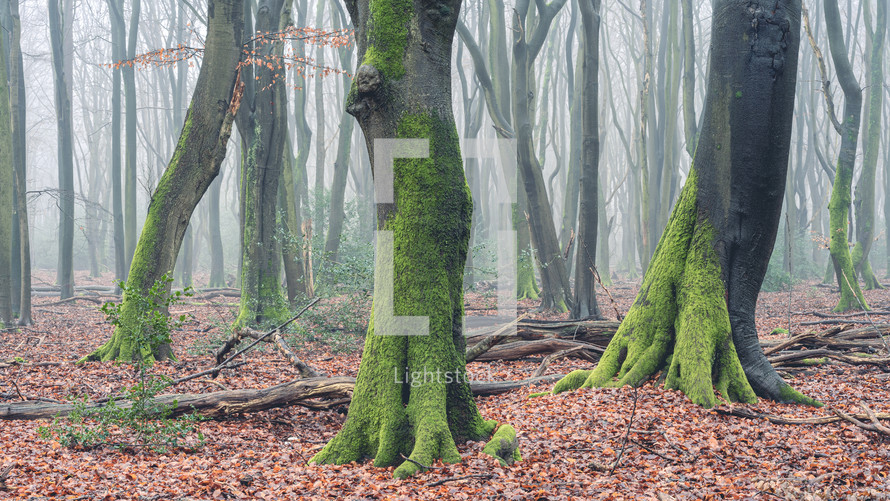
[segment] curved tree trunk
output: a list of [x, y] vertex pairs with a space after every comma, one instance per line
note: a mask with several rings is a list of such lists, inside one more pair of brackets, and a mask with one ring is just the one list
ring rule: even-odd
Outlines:
[[758, 395], [776, 400], [815, 403], [789, 387], [775, 372], [759, 347], [754, 321], [755, 305], [777, 232], [786, 175], [791, 132], [800, 24], [800, 0], [761, 3], [744, 0], [717, 0], [714, 7], [709, 84], [702, 131], [693, 166], [645, 276], [640, 293], [594, 371], [576, 371], [556, 385], [554, 392], [585, 386], [638, 385], [661, 369], [667, 371], [665, 386], [683, 391], [694, 402], [709, 407], [716, 404], [715, 388], [727, 400], [753, 402]]
[[840, 131], [841, 143], [834, 182], [829, 203], [830, 231], [830, 252], [840, 292], [840, 300], [834, 311], [841, 312], [858, 308], [869, 309], [859, 286], [848, 244], [848, 219], [851, 202], [851, 192], [861, 117], [862, 93], [850, 63], [846, 46], [843, 41], [843, 36], [837, 0], [824, 0], [824, 7], [830, 50], [845, 99]]
[[[869, 258], [874, 239], [875, 227], [875, 189], [880, 140], [883, 97], [883, 60], [887, 21], [887, 6], [885, 1], [878, 1], [875, 28], [867, 74], [868, 83], [866, 119], [863, 137], [864, 145], [864, 155], [862, 171], [856, 187], [856, 244], [852, 252], [852, 257], [855, 271], [863, 279], [866, 289], [883, 289], [872, 269]], [[870, 5], [865, 5], [866, 19], [870, 19]], [[868, 30], [871, 23], [866, 23]]]
[[[346, 3], [355, 27], [360, 64], [347, 107], [362, 127], [372, 159], [386, 147], [374, 141], [389, 138], [419, 138], [428, 140], [428, 157], [394, 160], [391, 186], [386, 180], [388, 167], [375, 158], [373, 166], [378, 192], [378, 225], [374, 307], [351, 405], [342, 430], [310, 462], [342, 464], [373, 456], [375, 466], [399, 465], [393, 475], [404, 478], [440, 457], [447, 462], [461, 461], [455, 443], [489, 437], [495, 423], [481, 420], [466, 377], [465, 342], [462, 332], [463, 297], [462, 284], [471, 223], [472, 200], [465, 180], [451, 103], [451, 45], [461, 1], [367, 0]], [[420, 335], [423, 326], [428, 327], [427, 335]], [[391, 335], [405, 327], [404, 335]], [[402, 462], [401, 453], [412, 460]]]
[[[241, 26], [243, 1], [239, 0], [211, 0], [209, 5], [208, 28], [204, 57], [194, 93], [176, 149], [153, 195], [127, 280], [129, 285], [146, 292], [166, 273], [172, 272], [189, 220], [200, 199], [218, 173], [226, 152], [226, 146], [240, 98], [237, 93], [233, 96], [241, 53]], [[135, 321], [141, 314], [138, 301], [131, 301], [125, 296], [122, 306], [121, 317], [122, 325], [116, 329], [111, 339], [82, 360], [115, 360], [128, 361], [140, 356], [147, 359], [161, 359], [172, 355], [168, 345], [164, 344], [148, 348], [135, 345], [131, 331], [136, 328]]]

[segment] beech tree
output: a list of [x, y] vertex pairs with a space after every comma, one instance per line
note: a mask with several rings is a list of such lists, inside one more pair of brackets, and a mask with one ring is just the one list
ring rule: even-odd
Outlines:
[[[145, 293], [166, 273], [172, 272], [191, 215], [204, 193], [218, 173], [221, 162], [225, 158], [226, 146], [241, 94], [233, 95], [238, 73], [238, 64], [241, 59], [241, 29], [243, 2], [239, 0], [210, 0], [208, 7], [208, 26], [203, 62], [195, 89], [175, 151], [152, 196], [147, 215], [128, 274], [127, 283]], [[122, 325], [117, 328], [109, 341], [82, 360], [113, 360], [130, 361], [137, 357], [149, 359], [165, 359], [173, 354], [167, 342], [148, 348], [138, 346], [129, 331], [136, 327], [132, 324], [140, 315], [138, 302], [130, 301], [124, 296], [121, 314]]]
[[[319, 464], [342, 464], [372, 456], [377, 467], [396, 465], [395, 477], [408, 476], [441, 457], [446, 462], [461, 461], [455, 443], [487, 438], [497, 423], [481, 419], [466, 379], [465, 339], [462, 332], [463, 298], [462, 284], [471, 226], [472, 201], [465, 178], [454, 117], [451, 108], [451, 48], [461, 0], [354, 0], [345, 2], [356, 30], [357, 53], [360, 63], [346, 107], [362, 127], [371, 159], [375, 158], [375, 139], [415, 138], [428, 139], [428, 158], [395, 159], [392, 171], [392, 200], [377, 205], [377, 251], [374, 304], [353, 397], [343, 429], [310, 461]], [[393, 316], [421, 316], [420, 321], [428, 321], [428, 335], [392, 335]], [[496, 435], [515, 439], [515, 430], [503, 425]], [[372, 167], [379, 184], [382, 166], [373, 160]]]
[[789, 156], [800, 31], [800, 0], [760, 1], [738, 0], [715, 0], [713, 10], [710, 67], [702, 127], [692, 168], [645, 276], [639, 294], [594, 371], [575, 371], [555, 385], [554, 393], [585, 387], [638, 385], [659, 371], [666, 371], [665, 387], [682, 390], [691, 400], [708, 408], [716, 404], [715, 390], [729, 401], [752, 402], [759, 396], [779, 401], [818, 404], [790, 387], [768, 363], [759, 344], [754, 319], [757, 298], [777, 234]]

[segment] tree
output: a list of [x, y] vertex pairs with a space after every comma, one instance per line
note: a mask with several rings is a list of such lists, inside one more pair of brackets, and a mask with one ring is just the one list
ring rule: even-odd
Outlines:
[[[287, 127], [285, 94], [281, 90], [284, 78], [272, 62], [281, 59], [283, 40], [267, 39], [264, 34], [278, 32], [284, 0], [261, 0], [256, 11], [255, 36], [248, 42], [250, 54], [269, 64], [247, 66], [242, 69], [246, 82], [245, 103], [246, 112], [239, 115], [237, 123], [245, 154], [242, 163], [242, 253], [240, 309], [236, 324], [244, 326], [283, 321], [287, 313], [287, 304], [280, 289], [281, 251], [279, 241], [278, 209], [279, 183], [281, 176]], [[244, 29], [249, 30], [252, 24], [246, 21]]]
[[800, 0], [753, 2], [746, 0], [718, 0], [714, 3], [709, 80], [702, 128], [692, 169], [653, 257], [636, 300], [594, 370], [573, 372], [554, 386], [554, 392], [597, 386], [638, 385], [663, 368], [666, 372], [665, 387], [682, 390], [693, 402], [710, 407], [716, 404], [715, 389], [729, 401], [754, 402], [757, 395], [780, 401], [816, 403], [789, 387], [767, 361], [759, 345], [754, 320], [756, 302], [777, 233], [789, 155], [800, 26]]
[[11, 273], [13, 210], [14, 165], [12, 119], [10, 107], [10, 91], [7, 76], [7, 65], [8, 55], [3, 36], [0, 36], [0, 323], [12, 323], [12, 292]]
[[[202, 196], [218, 173], [226, 152], [226, 146], [240, 101], [240, 93], [234, 93], [242, 50], [241, 42], [242, 0], [210, 0], [208, 7], [208, 29], [204, 51], [204, 59], [195, 89], [175, 151], [153, 194], [127, 279], [128, 285], [144, 294], [165, 274], [172, 272], [190, 217]], [[128, 332], [141, 313], [136, 302], [128, 301], [125, 294], [120, 313], [120, 322], [111, 339], [82, 360], [112, 360], [131, 361], [136, 357], [162, 359], [169, 357], [172, 353], [167, 343], [151, 347], [151, 352], [139, 352]]]
[[582, 131], [582, 159], [580, 177], [580, 194], [579, 225], [575, 274], [575, 293], [571, 314], [572, 318], [600, 317], [600, 313], [596, 298], [594, 272], [596, 263], [598, 214], [598, 181], [599, 173], [598, 168], [600, 149], [598, 121], [598, 95], [600, 0], [580, 0], [583, 51], [581, 103]]
[[[115, 279], [121, 281], [126, 278], [130, 259], [132, 255], [127, 253], [125, 244], [121, 155], [121, 102], [122, 68], [121, 64], [115, 64], [112, 70], [111, 139], [112, 144], [110, 170], [111, 168], [113, 235], [115, 262]], [[124, 46], [125, 28], [123, 14], [123, 0], [106, 0], [109, 10], [111, 25], [112, 57], [115, 62], [124, 61], [126, 52]]]
[[[866, 289], [874, 289], [883, 288], [873, 271], [869, 259], [870, 251], [874, 241], [875, 225], [875, 189], [880, 140], [883, 97], [883, 60], [885, 40], [887, 28], [887, 6], [885, 1], [878, 1], [874, 35], [869, 37], [871, 42], [871, 52], [869, 56], [867, 75], [868, 80], [866, 120], [863, 130], [863, 147], [864, 151], [863, 166], [856, 188], [856, 201], [854, 205], [856, 214], [856, 244], [852, 252], [852, 257], [855, 271], [863, 279]], [[865, 13], [867, 33], [871, 35], [871, 27], [870, 3], [863, 3], [862, 8]]]
[[10, 0], [10, 8], [13, 27], [10, 42], [10, 100], [12, 119], [13, 150], [15, 166], [15, 182], [17, 197], [16, 212], [18, 216], [19, 238], [21, 298], [19, 304], [19, 325], [31, 325], [31, 273], [30, 244], [27, 201], [26, 164], [26, 101], [22, 51], [21, 50], [21, 25], [18, 0]]
[[[841, 312], [857, 308], [869, 309], [858, 283], [853, 261], [847, 241], [848, 231], [848, 219], [851, 202], [851, 191], [861, 118], [862, 92], [851, 66], [843, 36], [837, 0], [825, 0], [824, 6], [828, 39], [839, 82], [844, 94], [844, 107], [843, 118], [841, 124], [835, 117], [832, 121], [841, 138], [841, 143], [829, 206], [830, 230], [830, 253], [840, 291], [840, 300], [834, 311]], [[834, 117], [833, 105], [829, 103], [829, 116]], [[827, 79], [823, 73], [823, 81]]]
[[[392, 200], [378, 200], [374, 306], [353, 397], [343, 429], [310, 461], [319, 464], [344, 464], [370, 455], [378, 467], [399, 464], [393, 475], [407, 477], [438, 458], [454, 463], [460, 460], [455, 443], [489, 436], [496, 423], [483, 421], [473, 400], [466, 376], [465, 341], [462, 332], [463, 297], [462, 284], [471, 224], [472, 200], [465, 180], [454, 117], [451, 108], [451, 47], [461, 1], [364, 0], [346, 2], [355, 28], [359, 66], [347, 106], [364, 132], [377, 183], [382, 183], [384, 166], [374, 156], [383, 146], [374, 142], [386, 138], [428, 138], [428, 158], [396, 159], [392, 168]], [[411, 316], [428, 327], [427, 335], [393, 335], [399, 316]], [[411, 328], [406, 334], [420, 334]]]
[[48, 0], [48, 10], [54, 81], [54, 96], [57, 120], [58, 146], [59, 208], [60, 219], [59, 226], [59, 264], [57, 272], [57, 280], [61, 288], [60, 298], [65, 299], [74, 295], [73, 259], [74, 215], [74, 174], [72, 140], [72, 124], [70, 94], [70, 75], [66, 73], [67, 61], [72, 51], [68, 44], [69, 38], [65, 35], [70, 26], [73, 13], [69, 10], [61, 11], [61, 0]]

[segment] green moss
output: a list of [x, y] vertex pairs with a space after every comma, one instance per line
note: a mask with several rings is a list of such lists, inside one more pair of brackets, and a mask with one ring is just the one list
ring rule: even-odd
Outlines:
[[552, 393], [555, 394], [567, 391], [573, 391], [581, 387], [585, 383], [592, 372], [591, 370], [575, 370], [568, 374], [555, 384]]
[[405, 75], [405, 69], [403, 61], [408, 42], [409, 26], [414, 7], [410, 0], [370, 0], [370, 17], [368, 29], [369, 37], [367, 48], [362, 64], [366, 64], [374, 67], [383, 75], [384, 81], [398, 79]]
[[733, 344], [718, 256], [713, 247], [714, 231], [709, 222], [700, 216], [697, 205], [697, 175], [692, 169], [647, 271], [638, 296], [596, 367], [580, 385], [582, 373], [576, 371], [557, 383], [553, 393], [584, 387], [639, 385], [661, 370], [666, 368], [665, 387], [681, 390], [693, 401], [706, 407], [713, 407], [717, 401], [715, 390], [727, 400], [754, 403], [756, 397], [745, 376]]
[[521, 460], [521, 455], [518, 446], [518, 440], [516, 430], [510, 425], [505, 424], [500, 426], [490, 440], [483, 449], [483, 453], [491, 456], [497, 459], [501, 466], [506, 466]]
[[[497, 423], [482, 419], [475, 405], [466, 376], [465, 341], [460, 329], [463, 312], [463, 274], [469, 240], [472, 203], [463, 170], [456, 129], [452, 120], [426, 113], [404, 115], [400, 118], [397, 136], [403, 138], [430, 138], [430, 157], [425, 159], [397, 159], [394, 163], [394, 207], [385, 216], [379, 229], [393, 233], [392, 255], [383, 243], [386, 239], [378, 238], [374, 301], [371, 320], [348, 417], [341, 431], [310, 462], [318, 464], [344, 463], [372, 456], [375, 466], [398, 465], [393, 476], [406, 477], [439, 458], [447, 462], [461, 461], [455, 443], [489, 437]], [[425, 336], [400, 336], [382, 335], [387, 329], [376, 312], [390, 309], [397, 316], [420, 316], [428, 318], [429, 334]], [[392, 298], [381, 292], [380, 279], [385, 259], [391, 259], [393, 269]], [[402, 461], [402, 454], [414, 461]]]
[[814, 399], [800, 393], [789, 385], [785, 385], [780, 390], [781, 401], [785, 403], [797, 403], [819, 407], [825, 405]]
[[529, 394], [527, 398], [531, 399], [549, 395], [553, 394], [554, 393], [550, 391], [546, 391], [544, 392], [536, 392]]

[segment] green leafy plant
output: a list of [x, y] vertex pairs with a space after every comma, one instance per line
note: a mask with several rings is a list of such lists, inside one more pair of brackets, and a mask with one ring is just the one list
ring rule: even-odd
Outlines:
[[[177, 403], [164, 404], [156, 400], [157, 395], [173, 383], [169, 377], [150, 373], [151, 358], [137, 356], [133, 362], [138, 382], [125, 388], [121, 395], [111, 397], [105, 404], [90, 403], [86, 397], [69, 397], [74, 409], [65, 417], [57, 416], [50, 425], [38, 427], [38, 435], [45, 440], [54, 440], [65, 446], [90, 448], [102, 445], [109, 445], [120, 449], [144, 447], [161, 452], [173, 447], [197, 448], [203, 445], [205, 438], [196, 425], [202, 418], [196, 413], [175, 418], [170, 417]], [[135, 327], [124, 331], [139, 348], [141, 353], [149, 353], [160, 344], [169, 342], [172, 329], [181, 327], [188, 318], [185, 314], [172, 319], [168, 314], [169, 308], [193, 294], [191, 287], [181, 291], [167, 292], [172, 279], [165, 274], [145, 294], [123, 282], [119, 284], [127, 300], [139, 303]], [[108, 322], [118, 328], [125, 328], [121, 318], [121, 305], [107, 301], [101, 308]]]

